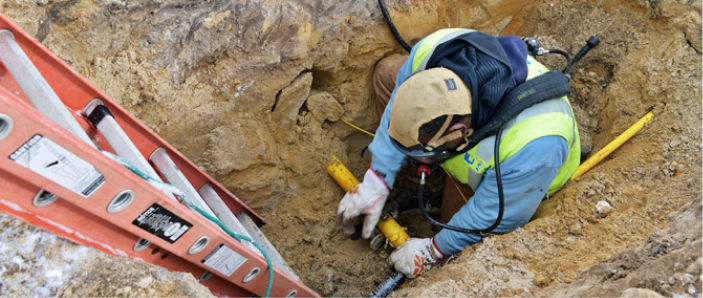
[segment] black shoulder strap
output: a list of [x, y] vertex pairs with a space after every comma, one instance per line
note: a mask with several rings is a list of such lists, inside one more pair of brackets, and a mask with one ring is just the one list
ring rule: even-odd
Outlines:
[[557, 98], [566, 95], [570, 95], [570, 87], [568, 83], [568, 78], [560, 71], [554, 71], [548, 72], [523, 83], [519, 85], [510, 92], [502, 99], [491, 120], [481, 127], [476, 130], [469, 138], [468, 146], [464, 147], [464, 152], [475, 146], [482, 139], [496, 133], [505, 123], [525, 109], [533, 105], [549, 99]]

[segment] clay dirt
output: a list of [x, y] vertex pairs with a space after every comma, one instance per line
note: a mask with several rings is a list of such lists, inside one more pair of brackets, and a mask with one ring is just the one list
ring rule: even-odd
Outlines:
[[[36, 0], [0, 2], [0, 11], [267, 219], [263, 230], [306, 285], [323, 296], [364, 296], [394, 272], [385, 259], [392, 248], [372, 251], [367, 240], [352, 240], [337, 227], [336, 208], [344, 193], [325, 171], [335, 154], [359, 179], [368, 166], [371, 153], [361, 154], [372, 138], [346, 124], [345, 120], [373, 133], [378, 123], [371, 80], [375, 64], [385, 56], [404, 52], [387, 27], [376, 1], [169, 0], [145, 1]], [[654, 119], [624, 145], [586, 173], [544, 201], [528, 224], [508, 234], [488, 237], [404, 285], [394, 296], [701, 296], [701, 102], [701, 2], [681, 0], [478, 1], [470, 0], [417, 1], [385, 0], [391, 16], [402, 37], [411, 44], [435, 30], [450, 27], [473, 28], [490, 34], [538, 37], [545, 48], [558, 48], [574, 55], [591, 35], [597, 35], [602, 42], [573, 67], [570, 98], [579, 126], [584, 159], [594, 154], [650, 110]], [[192, 276], [134, 260], [110, 256], [91, 247], [80, 246], [6, 215], [0, 233], [0, 296], [203, 296], [212, 294]], [[415, 209], [400, 213], [398, 220], [412, 236], [426, 237], [438, 232]], [[553, 70], [565, 67], [559, 56], [538, 58]]]

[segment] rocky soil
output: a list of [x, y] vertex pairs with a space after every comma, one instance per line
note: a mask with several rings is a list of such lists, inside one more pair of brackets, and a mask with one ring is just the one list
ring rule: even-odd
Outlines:
[[[140, 1], [42, 1], [1, 1], [0, 12], [13, 20], [267, 219], [264, 231], [307, 286], [326, 296], [363, 296], [392, 273], [382, 253], [369, 250], [367, 241], [350, 239], [336, 228], [335, 210], [343, 192], [324, 171], [334, 153], [359, 177], [368, 165], [369, 154], [360, 154], [371, 138], [338, 120], [342, 119], [373, 132], [377, 123], [370, 80], [375, 63], [385, 56], [403, 51], [388, 31], [375, 1], [194, 1], [176, 0]], [[648, 294], [701, 296], [701, 2], [680, 0], [574, 1], [412, 1], [386, 0], [394, 20], [404, 38], [411, 43], [444, 26], [473, 28], [497, 35], [538, 36], [546, 47], [563, 49], [574, 54], [592, 34], [598, 35], [603, 42], [572, 69], [572, 102], [581, 131], [583, 145], [597, 151], [651, 109], [655, 119], [616, 152], [542, 204], [532, 222], [510, 234], [488, 238], [394, 293], [400, 296], [504, 296], [508, 295], [641, 296]], [[3, 217], [0, 248], [0, 295], [23, 296], [71, 295], [110, 296], [135, 295], [164, 296], [203, 296], [205, 290], [190, 276], [127, 259], [110, 257], [91, 248], [81, 247], [8, 217]], [[410, 226], [413, 236], [433, 233], [425, 223]], [[419, 221], [412, 212], [400, 216], [401, 225]], [[554, 68], [564, 67], [560, 58], [546, 58], [544, 62]], [[607, 202], [610, 208], [596, 209], [598, 202]]]

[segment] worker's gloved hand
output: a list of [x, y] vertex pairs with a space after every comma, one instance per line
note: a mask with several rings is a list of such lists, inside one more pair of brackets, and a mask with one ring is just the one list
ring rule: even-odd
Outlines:
[[373, 169], [369, 168], [365, 173], [363, 181], [348, 192], [340, 202], [337, 213], [341, 221], [343, 230], [348, 234], [354, 233], [354, 227], [352, 222], [353, 218], [362, 214], [366, 215], [363, 225], [362, 233], [362, 237], [367, 239], [369, 238], [381, 215], [382, 210], [389, 193], [389, 189], [384, 181]]
[[389, 256], [389, 260], [396, 270], [403, 273], [407, 277], [412, 279], [429, 269], [440, 261], [445, 257], [441, 251], [436, 245], [433, 238], [411, 238], [399, 247]]

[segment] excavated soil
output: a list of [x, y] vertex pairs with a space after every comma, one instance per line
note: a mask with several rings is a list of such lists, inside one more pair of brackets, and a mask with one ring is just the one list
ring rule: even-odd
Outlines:
[[[368, 165], [370, 154], [360, 154], [372, 138], [342, 123], [341, 118], [373, 132], [377, 124], [370, 78], [376, 62], [385, 56], [402, 51], [382, 20], [376, 1], [151, 1], [39, 1], [3, 1], [0, 10], [267, 219], [263, 230], [307, 286], [326, 296], [364, 296], [393, 272], [384, 259], [390, 250], [372, 251], [366, 240], [352, 240], [336, 228], [336, 205], [344, 193], [324, 171], [335, 154], [359, 177]], [[646, 1], [490, 1], [386, 1], [392, 16], [403, 37], [411, 43], [435, 30], [446, 27], [467, 27], [498, 35], [538, 36], [546, 48], [560, 48], [574, 55], [590, 35], [598, 35], [603, 42], [573, 68], [570, 97], [580, 126], [583, 152], [595, 153], [650, 110], [655, 117], [643, 130], [597, 166], [542, 203], [530, 224], [511, 233], [487, 238], [395, 292], [396, 296], [590, 296], [701, 295], [701, 2], [678, 0]], [[91, 248], [85, 248], [4, 216], [0, 247], [0, 295], [161, 296], [200, 296], [207, 292], [191, 277], [132, 260], [107, 256]], [[412, 210], [397, 218], [415, 236], [431, 236], [435, 231]], [[559, 57], [549, 57], [542, 60], [552, 68], [564, 67]], [[603, 200], [610, 208], [595, 208]]]

